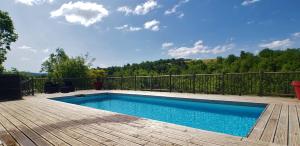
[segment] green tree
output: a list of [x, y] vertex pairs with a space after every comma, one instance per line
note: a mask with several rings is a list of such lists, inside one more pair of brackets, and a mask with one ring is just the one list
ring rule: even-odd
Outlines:
[[13, 22], [8, 13], [0, 10], [0, 73], [2, 73], [4, 69], [3, 65], [2, 65], [3, 63], [6, 59], [5, 54], [6, 56], [7, 51], [8, 51], [12, 48], [10, 47], [11, 43], [16, 41], [18, 37], [17, 33], [15, 31], [14, 27]]
[[55, 53], [50, 54], [50, 55], [49, 59], [45, 61], [42, 65], [41, 72], [47, 72], [49, 78], [59, 79], [64, 78], [82, 78], [89, 77], [89, 69], [91, 65], [92, 64], [88, 62], [88, 54], [84, 57], [79, 56], [75, 57], [69, 57], [62, 48], [58, 48]]

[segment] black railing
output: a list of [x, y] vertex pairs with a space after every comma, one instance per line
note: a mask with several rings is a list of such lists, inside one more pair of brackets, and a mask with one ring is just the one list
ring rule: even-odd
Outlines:
[[[101, 78], [99, 81], [104, 84], [102, 89], [111, 90], [135, 90], [150, 91], [173, 92], [198, 93], [211, 94], [245, 95], [270, 96], [285, 96], [290, 97], [294, 96], [294, 91], [292, 86], [290, 85], [293, 80], [300, 80], [300, 72], [254, 72], [252, 73], [237, 73], [205, 74], [171, 75], [145, 76], [131, 76], [109, 77]], [[44, 78], [37, 78], [32, 82], [27, 81], [24, 88], [24, 92], [28, 93], [33, 90], [26, 90], [26, 85], [30, 86], [32, 84], [35, 92], [43, 92], [45, 83], [49, 81], [59, 84], [63, 84], [63, 82], [67, 80], [72, 82], [76, 90], [94, 89], [93, 85], [97, 79], [89, 78], [71, 78], [56, 80], [51, 80]]]
[[34, 81], [34, 91], [38, 93], [43, 93], [44, 91], [44, 87], [46, 82], [51, 82], [55, 84], [62, 85], [65, 83], [63, 82], [68, 82], [68, 81], [72, 82], [72, 83], [76, 90], [83, 90], [94, 89], [93, 83], [97, 80], [94, 78], [71, 78], [57, 79], [39, 78], [35, 78]]
[[25, 96], [34, 95], [34, 88], [35, 90], [34, 83], [34, 79], [27, 79], [29, 80], [25, 80], [21, 81], [21, 92], [22, 96]]
[[104, 89], [136, 90], [155, 91], [178, 92], [194, 93], [217, 94], [240, 95], [247, 95], [270, 96], [294, 96], [294, 92], [292, 86], [290, 85], [293, 80], [300, 80], [300, 72], [255, 72], [253, 73], [234, 73], [212, 74], [205, 74], [183, 75], [169, 75], [147, 76], [140, 76], [118, 77], [110, 77], [104, 78]]

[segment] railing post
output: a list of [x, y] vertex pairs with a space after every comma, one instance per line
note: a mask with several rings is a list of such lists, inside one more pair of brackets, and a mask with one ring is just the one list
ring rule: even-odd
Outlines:
[[193, 74], [193, 79], [192, 77], [193, 81], [193, 85], [192, 83], [193, 88], [193, 92], [195, 95], [196, 91], [196, 82], [195, 84], [196, 80], [196, 76], [197, 75]]
[[222, 95], [226, 94], [225, 93], [225, 73], [223, 71], [222, 76], [222, 81], [221, 85], [222, 91]]
[[154, 90], [152, 88], [152, 76], [154, 75], [151, 75], [150, 78], [150, 91]]
[[35, 87], [34, 82], [34, 78], [32, 76], [31, 83], [31, 93], [33, 97], [34, 95], [34, 89]]
[[172, 74], [170, 72], [169, 77], [169, 92], [172, 92]]
[[259, 73], [259, 94], [257, 95], [262, 96], [264, 95], [263, 91], [264, 93], [263, 88], [264, 74], [263, 70], [262, 72], [261, 70]]
[[121, 75], [121, 90], [123, 90], [123, 75]]
[[134, 75], [134, 90], [138, 90], [136, 88], [136, 83], [137, 79], [136, 75]]
[[20, 76], [18, 74], [19, 87], [20, 90], [19, 93], [21, 99], [23, 96], [23, 86], [22, 81]]

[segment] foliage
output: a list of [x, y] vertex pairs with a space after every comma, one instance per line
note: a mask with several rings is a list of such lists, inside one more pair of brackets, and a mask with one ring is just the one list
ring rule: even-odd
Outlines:
[[256, 55], [251, 53], [242, 51], [239, 56], [231, 55], [225, 58], [219, 57], [216, 59], [201, 60], [179, 59], [172, 59], [160, 60], [151, 62], [147, 61], [139, 64], [128, 64], [122, 67], [110, 67], [105, 69], [108, 75], [113, 76], [118, 76], [122, 75], [126, 76], [139, 75], [147, 75], [172, 74], [192, 74], [215, 73], [234, 73], [257, 72], [261, 71], [272, 72], [279, 72], [296, 71], [300, 71], [300, 48], [296, 49], [276, 50], [265, 49], [260, 52]]
[[7, 12], [1, 11], [0, 9], [0, 73], [4, 71], [4, 67], [2, 65], [3, 63], [6, 59], [5, 54], [6, 56], [7, 51], [11, 49], [10, 47], [11, 43], [16, 41], [18, 37], [18, 36], [15, 31], [12, 19], [10, 17]]
[[88, 73], [90, 74], [88, 74], [90, 78], [101, 78], [106, 76], [106, 74], [104, 70], [102, 69], [90, 69]]
[[50, 54], [50, 56], [42, 65], [41, 72], [47, 72], [49, 78], [59, 79], [64, 78], [85, 78], [89, 76], [89, 69], [92, 63], [88, 62], [88, 55], [84, 56], [85, 57], [80, 56], [74, 57], [69, 57], [62, 48], [58, 48], [55, 53]]

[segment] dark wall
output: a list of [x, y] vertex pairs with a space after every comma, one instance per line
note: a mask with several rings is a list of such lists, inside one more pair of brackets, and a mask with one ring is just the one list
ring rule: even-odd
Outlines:
[[11, 100], [20, 99], [22, 98], [21, 89], [21, 80], [20, 76], [16, 75], [0, 75], [0, 101], [5, 100]]

